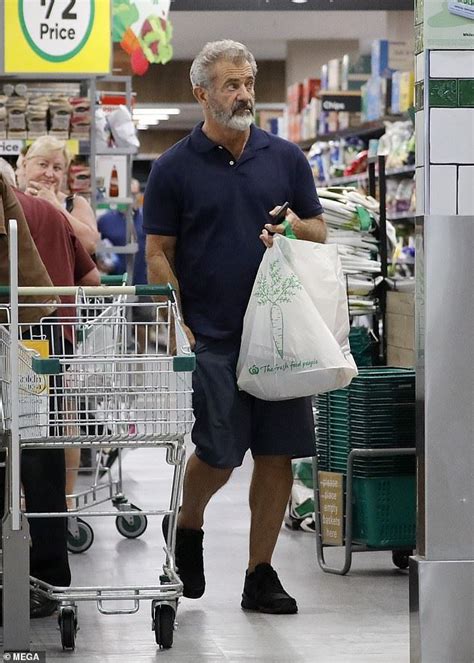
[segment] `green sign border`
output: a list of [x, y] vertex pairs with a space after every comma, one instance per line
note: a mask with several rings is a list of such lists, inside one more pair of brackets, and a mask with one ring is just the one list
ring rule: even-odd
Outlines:
[[73, 58], [76, 54], [80, 52], [89, 38], [93, 27], [95, 14], [95, 0], [90, 0], [91, 12], [89, 24], [82, 40], [77, 47], [65, 55], [59, 56], [53, 56], [42, 51], [32, 39], [26, 25], [24, 17], [24, 4], [25, 0], [19, 0], [19, 17], [22, 30], [27, 41], [35, 53], [45, 60], [52, 62], [64, 62]]

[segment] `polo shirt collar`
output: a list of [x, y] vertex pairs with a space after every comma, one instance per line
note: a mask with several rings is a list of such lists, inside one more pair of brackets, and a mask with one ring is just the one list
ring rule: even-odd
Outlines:
[[[201, 122], [195, 126], [191, 133], [191, 141], [195, 150], [202, 153], [210, 151], [219, 146], [208, 138], [202, 130], [203, 122]], [[270, 142], [269, 138], [266, 132], [252, 124], [249, 139], [245, 147], [244, 154], [248, 152], [253, 152], [257, 150], [262, 149], [268, 146]]]

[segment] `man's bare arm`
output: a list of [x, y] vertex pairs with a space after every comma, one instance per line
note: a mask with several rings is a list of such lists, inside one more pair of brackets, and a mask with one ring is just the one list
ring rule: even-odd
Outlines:
[[[147, 235], [146, 246], [146, 254], [148, 277], [149, 284], [170, 284], [175, 288], [178, 304], [181, 308], [179, 283], [176, 275], [175, 264], [176, 237], [171, 236], [151, 235]], [[191, 347], [194, 347], [195, 339], [191, 330], [183, 323], [184, 328], [189, 340]]]
[[[299, 218], [294, 212], [288, 209], [285, 220], [287, 221], [297, 239], [321, 243], [325, 243], [327, 235], [327, 229], [326, 224], [322, 215], [304, 219]], [[271, 246], [273, 242], [272, 236], [268, 233], [276, 233], [283, 234], [285, 231], [285, 225], [282, 223], [278, 224], [265, 224], [260, 237], [267, 247]], [[269, 213], [273, 215], [278, 213], [280, 207], [276, 207]]]

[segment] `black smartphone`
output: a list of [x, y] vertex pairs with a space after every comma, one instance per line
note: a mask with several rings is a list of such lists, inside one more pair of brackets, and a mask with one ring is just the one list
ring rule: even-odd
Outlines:
[[[271, 221], [272, 225], [277, 225], [284, 221], [287, 212], [289, 207], [289, 203], [287, 200], [280, 208], [276, 215], [271, 217]], [[272, 235], [275, 233], [273, 233], [269, 231], [269, 234]]]

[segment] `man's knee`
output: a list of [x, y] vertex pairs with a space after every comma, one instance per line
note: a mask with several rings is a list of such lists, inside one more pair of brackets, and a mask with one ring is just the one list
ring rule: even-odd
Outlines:
[[254, 463], [256, 468], [263, 468], [286, 469], [291, 466], [292, 457], [284, 455], [254, 455]]

